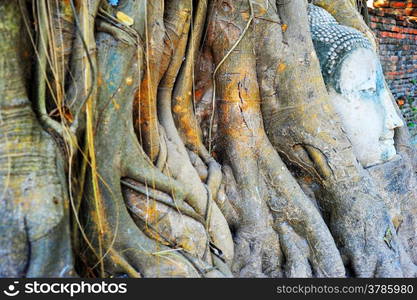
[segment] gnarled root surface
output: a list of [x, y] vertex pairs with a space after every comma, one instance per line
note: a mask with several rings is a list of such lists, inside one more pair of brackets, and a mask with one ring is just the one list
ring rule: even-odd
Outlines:
[[[371, 277], [402, 276], [399, 248], [393, 224], [388, 215], [388, 209], [376, 191], [373, 183], [358, 164], [352, 152], [350, 144], [340, 129], [337, 117], [329, 105], [328, 96], [321, 78], [320, 68], [307, 30], [308, 26], [304, 7], [301, 13], [304, 22], [300, 22], [300, 16], [295, 16], [294, 11], [306, 5], [301, 1], [294, 1], [279, 6], [279, 16], [282, 23], [288, 25], [281, 35], [269, 40], [259, 40], [269, 60], [260, 55], [258, 68], [260, 76], [261, 92], [264, 101], [262, 109], [265, 125], [272, 144], [286, 158], [311, 174], [321, 185], [321, 204], [328, 217], [328, 223], [333, 236], [341, 252], [345, 265], [349, 266], [348, 271], [359, 277]], [[270, 71], [278, 68], [279, 72], [275, 77]], [[275, 25], [270, 24], [271, 29], [264, 30], [267, 35]], [[278, 48], [282, 55], [274, 56]], [[300, 45], [295, 47], [290, 45]]]
[[[18, 47], [20, 18], [16, 0], [0, 3], [5, 33], [0, 45], [0, 61], [6, 71], [0, 73], [0, 81], [9, 81], [0, 98], [0, 189], [1, 242], [6, 259], [0, 254], [0, 275], [27, 276], [69, 275], [72, 263], [69, 233], [64, 165], [55, 143], [42, 127], [52, 126], [60, 134], [59, 125], [69, 124], [78, 139], [85, 134], [84, 151], [69, 156], [83, 161], [68, 164], [73, 176], [71, 192], [81, 189], [74, 206], [74, 224], [81, 220], [81, 227], [73, 233], [82, 274], [105, 277], [334, 277], [352, 276], [365, 277], [414, 276], [416, 267], [410, 258], [410, 248], [397, 234], [398, 224], [387, 206], [386, 195], [377, 191], [371, 177], [357, 162], [350, 143], [341, 128], [338, 117], [331, 108], [309, 32], [305, 1], [222, 0], [202, 1], [181, 0], [121, 1], [116, 8], [103, 1], [77, 1], [75, 10], [67, 1], [59, 5], [51, 23], [67, 17], [77, 36], [52, 34], [61, 46], [55, 54], [62, 63], [56, 70], [60, 75], [53, 77], [54, 65], [47, 66], [47, 54], [53, 53], [40, 43], [38, 65], [44, 68], [54, 86], [46, 92], [44, 73], [38, 80], [38, 120], [30, 107], [20, 63], [22, 56]], [[354, 27], [372, 37], [348, 0], [316, 0], [342, 23]], [[59, 123], [49, 117], [44, 99], [62, 92], [55, 111], [69, 113]], [[316, 189], [308, 196], [303, 190], [309, 189], [300, 174], [309, 176]], [[40, 37], [48, 31], [42, 22]], [[70, 60], [67, 49], [72, 49]]]
[[62, 277], [75, 276], [69, 228], [68, 199], [64, 169], [63, 156], [52, 137], [42, 129], [29, 101], [24, 73], [27, 66], [26, 57], [23, 52], [27, 47], [27, 36], [20, 31], [23, 26], [23, 14], [17, 1], [1, 2], [0, 9], [2, 29], [0, 35], [0, 64], [2, 68], [0, 75], [0, 217], [0, 277]]
[[[215, 203], [211, 203], [210, 193], [189, 160], [188, 153], [175, 130], [168, 121], [162, 120], [158, 131], [160, 150], [154, 164], [141, 147], [133, 129], [133, 100], [145, 70], [144, 58], [139, 38], [133, 45], [123, 42], [108, 33], [99, 33], [97, 37], [98, 53], [97, 59], [99, 84], [96, 110], [94, 144], [97, 173], [90, 172], [87, 188], [87, 218], [85, 223], [94, 251], [91, 251], [92, 261], [96, 261], [102, 275], [120, 276], [124, 274], [137, 277], [215, 277], [231, 275], [226, 264], [233, 259], [233, 246], [230, 233], [225, 219]], [[125, 13], [134, 17], [137, 10], [129, 6]], [[219, 252], [215, 258], [210, 251], [214, 246]], [[112, 136], [110, 144], [108, 136]]]
[[[238, 276], [248, 276], [252, 277], [285, 275], [291, 277], [328, 276], [344, 276], [344, 270], [341, 258], [329, 230], [315, 207], [302, 191], [270, 143], [264, 129], [261, 111], [261, 103], [253, 44], [253, 30], [249, 29], [241, 39], [238, 45], [219, 69], [216, 78], [218, 96], [217, 105], [217, 131], [216, 148], [224, 163], [230, 166], [239, 192], [239, 197], [230, 203], [235, 208], [238, 218], [234, 228], [236, 253], [233, 271]], [[211, 22], [209, 36], [216, 66], [241, 36], [246, 22], [241, 16], [236, 17], [236, 11], [246, 4], [228, 3], [230, 10], [216, 10], [217, 15]]]

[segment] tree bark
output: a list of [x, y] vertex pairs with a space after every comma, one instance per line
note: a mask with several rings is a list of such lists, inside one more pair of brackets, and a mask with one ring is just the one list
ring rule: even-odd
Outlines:
[[[1, 67], [0, 78], [0, 183], [0, 213], [1, 217], [0, 230], [1, 251], [0, 260], [0, 277], [57, 277], [74, 275], [70, 234], [69, 229], [69, 203], [66, 177], [64, 171], [64, 157], [56, 142], [41, 126], [29, 100], [30, 91], [28, 74], [29, 60], [32, 54], [28, 34], [23, 28], [28, 24], [28, 15], [23, 1], [2, 1], [0, 5], [1, 23], [0, 62]], [[44, 80], [44, 75], [38, 80]]]
[[[112, 1], [100, 0], [51, 2], [43, 1], [1, 1], [0, 84], [0, 185], [1, 245], [0, 276], [71, 276], [74, 264], [80, 276], [107, 277], [387, 277], [415, 276], [414, 229], [415, 219], [404, 211], [415, 211], [416, 194], [408, 193], [412, 200], [399, 196], [401, 183], [396, 183], [399, 205], [388, 200], [386, 173], [393, 168], [364, 170], [359, 163], [331, 105], [311, 38], [305, 0], [280, 1], [246, 0], [204, 0]], [[314, 0], [315, 4], [325, 8], [342, 24], [358, 29], [374, 42], [372, 34], [351, 0]], [[408, 174], [414, 173], [415, 152], [410, 149], [404, 129], [396, 135]], [[36, 68], [28, 81], [24, 74], [25, 64], [33, 62]], [[315, 195], [308, 193], [307, 180], [315, 187]], [[24, 23], [28, 35], [18, 32]], [[35, 15], [28, 14], [27, 6], [34, 8]], [[400, 219], [408, 217], [400, 231]], [[38, 25], [33, 31], [31, 17]], [[31, 48], [29, 40], [38, 41]]]

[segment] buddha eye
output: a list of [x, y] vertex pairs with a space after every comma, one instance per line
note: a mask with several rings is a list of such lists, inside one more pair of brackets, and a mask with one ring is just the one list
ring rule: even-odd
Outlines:
[[370, 88], [366, 89], [362, 89], [359, 91], [361, 94], [368, 95], [368, 96], [375, 95], [376, 93], [376, 89], [374, 88]]

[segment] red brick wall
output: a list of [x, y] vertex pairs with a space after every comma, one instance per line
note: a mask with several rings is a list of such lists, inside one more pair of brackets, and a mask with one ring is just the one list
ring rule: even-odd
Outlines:
[[373, 4], [374, 7], [378, 9], [381, 8], [387, 13], [396, 15], [405, 16], [417, 17], [417, 0], [398, 0], [394, 1], [390, 0], [375, 0]]
[[384, 0], [373, 1], [375, 8], [369, 10], [371, 22], [371, 27], [374, 31], [378, 39], [380, 55], [386, 79], [403, 112], [413, 136], [417, 138], [417, 0], [392, 1]]

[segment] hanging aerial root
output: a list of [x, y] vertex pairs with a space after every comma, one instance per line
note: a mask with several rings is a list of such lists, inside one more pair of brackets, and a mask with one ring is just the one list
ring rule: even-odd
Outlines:
[[45, 0], [37, 1], [37, 6], [39, 29], [37, 52], [38, 57], [36, 71], [36, 77], [38, 81], [36, 84], [37, 89], [36, 96], [36, 109], [41, 123], [46, 130], [51, 130], [57, 134], [62, 138], [64, 138], [63, 129], [61, 125], [50, 117], [46, 108], [46, 104], [47, 70], [47, 61], [49, 40], [48, 31], [49, 22], [50, 22]]

